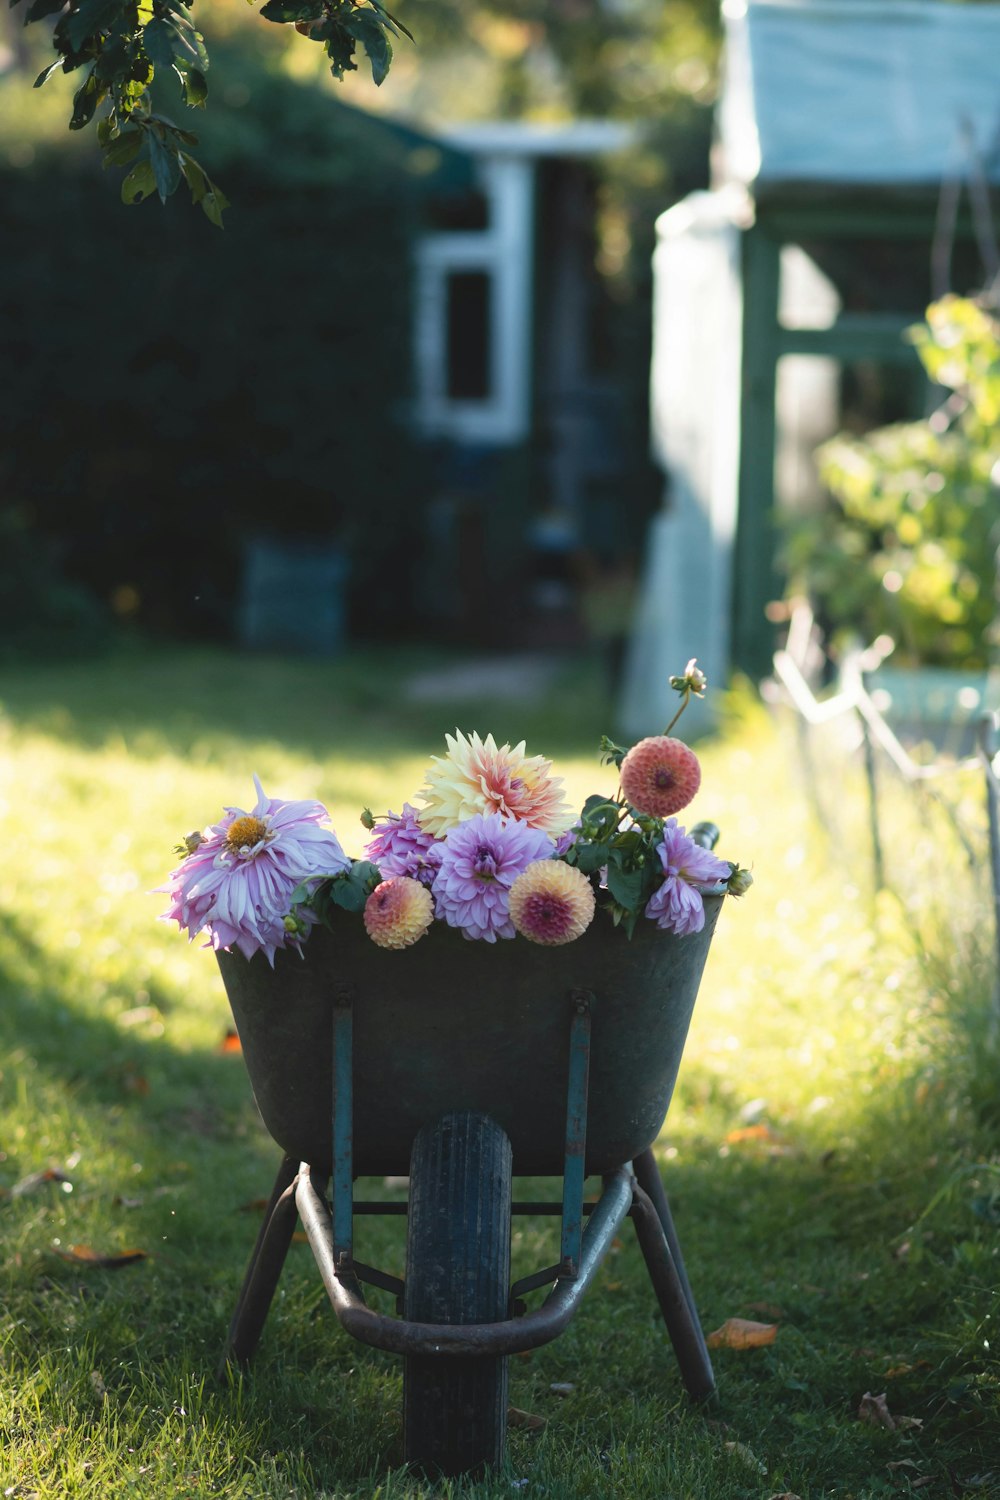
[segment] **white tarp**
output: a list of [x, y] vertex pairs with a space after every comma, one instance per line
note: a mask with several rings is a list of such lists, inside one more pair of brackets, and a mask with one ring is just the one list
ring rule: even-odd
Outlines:
[[724, 180], [758, 188], [781, 182], [913, 186], [938, 183], [943, 177], [968, 176], [979, 160], [987, 176], [1000, 183], [1000, 4], [955, 4], [946, 0], [751, 0], [725, 0], [725, 81], [717, 116]]

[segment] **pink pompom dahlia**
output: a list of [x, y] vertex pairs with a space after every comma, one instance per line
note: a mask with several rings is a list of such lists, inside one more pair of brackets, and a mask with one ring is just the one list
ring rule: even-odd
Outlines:
[[384, 877], [405, 876], [421, 881], [425, 885], [431, 885], [440, 863], [443, 850], [443, 844], [419, 824], [417, 810], [405, 802], [401, 814], [390, 812], [375, 822], [372, 837], [366, 847], [366, 857], [377, 866]]
[[665, 824], [663, 842], [656, 847], [664, 872], [664, 881], [646, 905], [645, 915], [656, 921], [659, 927], [680, 935], [701, 931], [704, 925], [704, 907], [702, 889], [727, 881], [731, 872], [730, 864], [695, 843], [677, 823], [674, 818]]
[[421, 828], [438, 836], [479, 814], [499, 814], [503, 819], [518, 821], [556, 837], [570, 827], [577, 817], [563, 796], [561, 779], [551, 776], [551, 763], [540, 756], [525, 756], [525, 744], [497, 746], [491, 734], [484, 741], [475, 733], [468, 737], [457, 730], [454, 737], [447, 735], [448, 755], [434, 758], [421, 794], [424, 805], [417, 813]]
[[368, 897], [364, 911], [364, 923], [369, 936], [380, 948], [401, 949], [411, 946], [425, 934], [433, 919], [433, 904], [430, 892], [419, 880], [406, 876], [396, 876], [380, 883]]
[[436, 916], [462, 931], [465, 937], [490, 942], [515, 937], [515, 928], [510, 916], [510, 890], [519, 875], [534, 861], [552, 856], [554, 844], [544, 832], [513, 820], [507, 821], [498, 813], [474, 816], [446, 833], [441, 865], [432, 887]]
[[548, 946], [560, 945], [574, 940], [586, 930], [593, 918], [596, 904], [593, 888], [583, 872], [558, 860], [533, 861], [515, 880], [510, 893], [510, 916], [516, 931], [533, 942]]
[[[160, 889], [171, 897], [164, 920], [174, 920], [193, 937], [207, 928], [211, 948], [237, 948], [248, 958], [262, 949], [273, 966], [276, 949], [301, 944], [302, 920], [286, 927], [293, 891], [304, 882], [342, 873], [351, 866], [333, 830], [321, 826], [329, 816], [320, 802], [273, 799], [265, 795], [258, 779], [253, 777], [259, 799], [250, 813], [238, 808], [226, 808], [223, 818], [196, 841], [190, 836], [185, 842], [192, 850]], [[307, 928], [312, 916], [304, 908], [301, 913]]]
[[659, 818], [667, 818], [689, 804], [699, 788], [701, 776], [700, 764], [694, 752], [683, 742], [668, 736], [663, 735], [645, 738], [632, 747], [624, 758], [621, 767], [621, 788], [626, 801], [640, 813]]

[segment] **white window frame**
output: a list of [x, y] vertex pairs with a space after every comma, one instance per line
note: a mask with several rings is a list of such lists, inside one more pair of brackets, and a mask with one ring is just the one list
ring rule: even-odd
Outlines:
[[[531, 395], [531, 343], [534, 163], [520, 155], [484, 157], [478, 165], [479, 186], [487, 201], [488, 227], [482, 231], [442, 231], [424, 235], [418, 244], [415, 346], [417, 398], [415, 415], [425, 433], [468, 442], [511, 444], [525, 439], [529, 430]], [[489, 395], [483, 400], [458, 400], [448, 397], [447, 282], [452, 273], [483, 272], [489, 279]]]

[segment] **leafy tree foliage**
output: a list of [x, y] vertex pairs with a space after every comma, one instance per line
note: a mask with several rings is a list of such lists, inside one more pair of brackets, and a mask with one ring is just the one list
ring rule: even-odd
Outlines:
[[[51, 40], [58, 57], [37, 76], [36, 87], [41, 86], [58, 70], [85, 74], [74, 95], [69, 128], [80, 131], [103, 110], [96, 129], [105, 165], [129, 168], [120, 189], [125, 203], [136, 203], [155, 193], [163, 202], [185, 181], [195, 204], [220, 228], [228, 201], [192, 153], [198, 138], [157, 109], [151, 87], [158, 73], [177, 75], [185, 105], [203, 109], [208, 95], [209, 55], [191, 9], [179, 0], [69, 0], [14, 0], [23, 5], [26, 25], [57, 16]], [[338, 80], [357, 67], [355, 57], [359, 47], [365, 48], [376, 84], [385, 78], [392, 56], [391, 38], [406, 32], [378, 0], [267, 0], [259, 14], [275, 24], [294, 24], [298, 32], [321, 45]]]

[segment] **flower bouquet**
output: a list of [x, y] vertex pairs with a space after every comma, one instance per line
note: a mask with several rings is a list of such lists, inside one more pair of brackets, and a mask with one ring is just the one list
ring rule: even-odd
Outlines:
[[[750, 873], [713, 852], [718, 830], [706, 823], [685, 831], [674, 817], [698, 791], [701, 770], [694, 752], [672, 734], [677, 714], [665, 732], [625, 749], [604, 739], [602, 757], [619, 774], [617, 791], [592, 795], [574, 814], [548, 761], [475, 734], [448, 736], [446, 755], [434, 760], [417, 802], [379, 818], [361, 816], [369, 837], [361, 858], [348, 857], [318, 802], [270, 800], [260, 787], [253, 810], [228, 809], [218, 823], [183, 841], [181, 862], [166, 884], [170, 918], [215, 949], [258, 1107], [270, 1133], [290, 1158], [330, 1169], [333, 1071], [331, 1035], [339, 1002], [352, 1014], [354, 1167], [359, 1174], [406, 1174], [412, 1142], [424, 1123], [453, 1110], [480, 1111], [498, 1122], [511, 1140], [516, 1172], [551, 1175], [562, 1171], [569, 1019], [583, 1003], [591, 1029], [586, 1154], [589, 1172], [613, 1170], [649, 1146], [665, 1118], [713, 931], [726, 894], [743, 893]], [[678, 715], [706, 683], [693, 661], [673, 683], [680, 696]]]
[[237, 950], [248, 960], [260, 951], [272, 967], [278, 949], [302, 950], [315, 926], [333, 927], [339, 912], [360, 913], [368, 940], [383, 950], [412, 948], [438, 921], [470, 940], [492, 944], [518, 936], [544, 947], [559, 947], [579, 939], [601, 913], [630, 937], [644, 920], [678, 936], [702, 931], [705, 921], [704, 892], [743, 894], [752, 880], [748, 871], [712, 852], [719, 830], [704, 822], [686, 832], [674, 816], [694, 799], [702, 776], [696, 754], [671, 732], [692, 695], [704, 694], [705, 679], [693, 660], [672, 683], [682, 701], [663, 734], [644, 739], [627, 750], [603, 737], [602, 759], [620, 772], [616, 793], [590, 795], [578, 813], [569, 806], [549, 761], [475, 733], [446, 735], [447, 755], [434, 759], [416, 804], [375, 819], [367, 808], [360, 818], [369, 835], [362, 858], [348, 857], [320, 802], [267, 798], [256, 776], [257, 801], [249, 812], [232, 806], [212, 827], [188, 835], [178, 850], [184, 857], [163, 888], [171, 899], [164, 919], [175, 920], [193, 938], [203, 931], [215, 950]]

